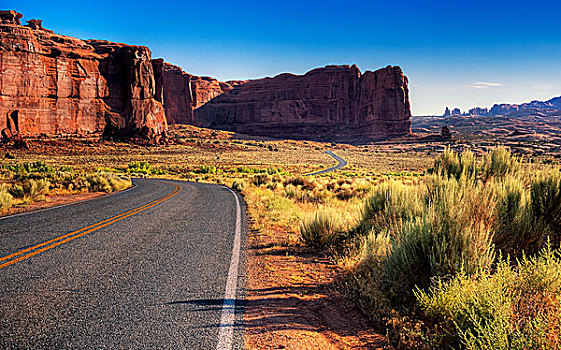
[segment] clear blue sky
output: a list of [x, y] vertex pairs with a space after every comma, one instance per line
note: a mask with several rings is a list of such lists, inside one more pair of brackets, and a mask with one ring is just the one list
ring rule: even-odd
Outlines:
[[0, 8], [16, 10], [24, 14], [23, 20], [32, 18], [43, 19], [44, 26], [58, 33], [86, 39], [93, 38], [149, 46], [154, 57], [161, 57], [193, 74], [213, 76], [221, 80], [259, 78], [284, 72], [303, 73], [313, 68], [330, 64], [356, 64], [363, 70], [373, 70], [390, 64], [401, 66], [410, 81], [410, 94], [413, 115], [442, 114], [445, 106], [466, 108], [504, 102], [520, 103], [534, 99], [544, 100], [561, 94], [561, 4], [554, 1], [452, 1], [332, 1], [328, 0], [318, 1], [184, 1], [58, 1], [0, 0]]

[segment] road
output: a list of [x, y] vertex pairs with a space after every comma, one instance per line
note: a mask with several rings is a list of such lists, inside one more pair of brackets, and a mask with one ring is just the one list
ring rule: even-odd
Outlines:
[[214, 185], [162, 180], [137, 179], [133, 188], [123, 192], [67, 206], [0, 219], [0, 272], [0, 349], [242, 349], [242, 337], [243, 307], [235, 300], [243, 300], [243, 238], [243, 203], [227, 188]]
[[347, 165], [347, 162], [333, 152], [329, 150], [328, 151], [324, 152], [328, 154], [332, 157], [338, 162], [335, 166], [322, 170], [308, 174], [306, 175], [309, 176], [318, 175], [340, 169]]

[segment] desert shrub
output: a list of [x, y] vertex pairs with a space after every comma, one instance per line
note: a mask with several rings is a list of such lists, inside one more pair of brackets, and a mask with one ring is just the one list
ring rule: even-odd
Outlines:
[[303, 186], [307, 185], [308, 182], [307, 179], [302, 176], [298, 175], [287, 180], [286, 184], [290, 184], [294, 186]]
[[266, 173], [270, 175], [280, 174], [282, 173], [282, 169], [273, 167], [270, 167], [266, 169]]
[[370, 236], [374, 233], [389, 234], [391, 243], [382, 259], [370, 259], [363, 253], [360, 260], [363, 265], [373, 261], [378, 261], [382, 281], [378, 287], [394, 307], [411, 307], [415, 301], [413, 294], [414, 288], [427, 288], [435, 277], [451, 276], [461, 271], [470, 274], [490, 267], [494, 258], [494, 251], [492, 243], [495, 215], [495, 197], [493, 192], [464, 177], [459, 180], [436, 176], [426, 183], [426, 191], [392, 182], [384, 183], [373, 195], [365, 201], [364, 218], [378, 218], [370, 226]]
[[105, 174], [106, 177], [111, 187], [111, 192], [115, 191], [119, 191], [127, 188], [131, 186], [131, 182], [129, 179], [125, 179], [118, 176], [114, 174]]
[[462, 169], [458, 155], [453, 151], [449, 148], [446, 148], [443, 153], [435, 157], [433, 168], [431, 169], [433, 173], [441, 175], [448, 177], [451, 176], [458, 177], [462, 174]]
[[528, 185], [522, 178], [511, 175], [507, 175], [499, 181], [495, 180], [494, 185], [498, 192], [497, 218], [497, 226], [495, 240], [497, 247], [507, 253], [519, 256], [523, 252], [532, 254], [540, 251], [549, 239], [555, 245], [561, 244], [561, 175], [557, 172], [539, 175]]
[[13, 198], [17, 198], [19, 199], [24, 198], [25, 194], [24, 188], [19, 184], [14, 184], [13, 186], [8, 189], [9, 193], [11, 194]]
[[8, 192], [7, 188], [3, 186], [0, 186], [0, 210], [5, 210], [9, 209], [12, 205], [12, 201], [13, 199], [12, 195]]
[[245, 181], [241, 180], [234, 180], [232, 184], [232, 189], [233, 189], [241, 193], [246, 186], [246, 185]]
[[502, 179], [493, 181], [490, 185], [494, 187], [497, 195], [497, 204], [496, 208], [497, 216], [494, 242], [497, 248], [507, 254], [519, 255], [522, 251], [531, 252], [536, 252], [543, 246], [544, 240], [543, 230], [535, 223], [531, 212], [529, 192], [524, 180], [517, 176], [510, 175]]
[[373, 193], [364, 202], [364, 206], [362, 212], [362, 219], [359, 225], [356, 229], [357, 233], [364, 233], [374, 228], [380, 229], [386, 227], [394, 227], [399, 224], [404, 220], [408, 220], [420, 216], [424, 210], [424, 206], [422, 198], [423, 189], [412, 186], [408, 186], [396, 181], [388, 181], [382, 183], [375, 187]]
[[86, 176], [85, 180], [86, 184], [82, 184], [83, 188], [87, 188], [89, 191], [97, 191], [109, 193], [113, 192], [117, 190], [121, 190], [126, 188], [130, 186], [130, 180], [122, 179], [117, 176], [113, 174], [103, 173], [98, 174], [93, 174]]
[[304, 244], [315, 247], [329, 247], [333, 246], [341, 239], [345, 232], [347, 227], [344, 219], [340, 212], [331, 208], [324, 208], [314, 213], [314, 215], [303, 220], [300, 227], [300, 239]]
[[303, 191], [299, 188], [291, 184], [285, 185], [284, 192], [285, 197], [293, 199], [298, 201], [302, 201], [304, 197], [304, 195]]
[[38, 198], [45, 195], [49, 193], [50, 186], [50, 182], [44, 179], [35, 180], [31, 179], [27, 180], [23, 183], [23, 188], [26, 195], [33, 199]]
[[218, 169], [213, 165], [201, 165], [198, 170], [198, 173], [205, 174], [217, 174], [219, 169]]
[[521, 168], [521, 164], [517, 158], [513, 156], [509, 150], [503, 147], [498, 147], [493, 149], [484, 156], [483, 174], [487, 178], [495, 176], [502, 177], [508, 174], [514, 174], [519, 172]]
[[266, 184], [267, 184], [271, 181], [272, 177], [270, 175], [266, 174], [258, 174], [253, 177], [252, 182], [255, 186], [260, 186]]
[[87, 175], [86, 179], [89, 185], [88, 187], [91, 191], [112, 192], [112, 188], [111, 185], [106, 177], [101, 174], [94, 174], [92, 175]]
[[469, 349], [560, 349], [561, 315], [559, 311], [561, 307], [561, 262], [559, 251], [554, 251], [548, 246], [535, 257], [524, 257], [513, 266], [506, 262], [500, 262], [493, 273], [483, 272], [469, 276], [460, 272], [448, 281], [441, 280], [428, 291], [417, 290], [416, 295], [419, 305], [430, 322], [445, 325], [439, 329], [448, 329], [449, 333], [439, 335], [437, 344], [431, 344], [439, 348], [459, 347]]
[[551, 242], [556, 245], [561, 244], [561, 175], [557, 172], [552, 174], [543, 175], [532, 183], [530, 191], [531, 203], [531, 211], [534, 222], [534, 227], [543, 228], [544, 234], [542, 238], [542, 244], [546, 240], [548, 235]]
[[152, 173], [150, 163], [147, 161], [133, 161], [128, 164], [128, 171], [129, 173], [133, 173], [149, 175]]

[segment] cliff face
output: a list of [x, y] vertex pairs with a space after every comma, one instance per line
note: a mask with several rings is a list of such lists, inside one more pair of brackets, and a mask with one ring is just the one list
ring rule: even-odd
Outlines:
[[156, 78], [157, 100], [163, 102], [167, 124], [193, 124], [193, 103], [191, 83], [192, 75], [186, 73], [179, 67], [164, 62], [163, 59], [156, 59], [152, 61]]
[[152, 62], [156, 80], [156, 99], [163, 103], [168, 124], [194, 124], [194, 110], [202, 106], [214, 98], [224, 93], [229, 91], [236, 85], [244, 83], [243, 81], [237, 81], [230, 83], [222, 82], [210, 77], [201, 77], [192, 75], [185, 72], [179, 67], [165, 62], [161, 59], [154, 59]]
[[368, 71], [362, 74], [356, 66], [326, 66], [309, 72], [302, 76], [290, 74], [282, 74], [273, 78], [260, 79], [237, 85], [195, 110], [194, 117], [195, 123], [205, 127], [216, 128], [257, 135], [280, 137], [330, 139], [356, 139], [364, 137], [377, 137], [395, 134], [405, 134], [410, 132], [410, 109], [408, 97], [407, 79], [399, 67], [388, 67], [372, 72]]
[[101, 57], [99, 68], [101, 73], [107, 80], [108, 94], [104, 100], [111, 109], [109, 116], [106, 120], [105, 134], [111, 136], [128, 136], [141, 135], [150, 139], [155, 139], [165, 132], [167, 126], [163, 107], [160, 102], [156, 100], [156, 83], [152, 63], [150, 50], [143, 46], [134, 46], [97, 40], [89, 40], [85, 42], [90, 44]]
[[320, 139], [356, 139], [409, 133], [410, 129], [410, 114], [407, 80], [399, 67], [388, 67], [372, 72], [368, 71], [362, 74], [356, 66], [330, 66], [313, 70], [304, 75], [282, 74], [276, 77], [249, 81], [221, 82], [213, 78], [194, 76], [160, 59], [152, 60], [150, 50], [145, 47], [95, 40], [84, 41], [56, 34], [43, 28], [40, 20], [31, 20], [23, 27], [20, 22], [21, 14], [13, 11], [0, 11], [0, 130], [2, 137], [72, 136], [103, 135], [114, 137], [141, 137], [156, 141], [164, 134], [168, 124], [189, 124], [265, 136]]
[[[79, 39], [55, 34], [51, 31], [43, 29], [40, 20], [30, 20], [26, 26], [20, 25], [21, 14], [13, 11], [0, 11], [0, 129], [3, 137], [70, 136], [100, 135], [104, 133], [115, 136], [141, 136], [156, 140], [164, 131], [166, 127], [162, 105], [154, 99], [154, 78], [151, 69], [149, 49], [109, 43], [95, 47]], [[106, 50], [110, 46], [114, 46], [114, 50]]]

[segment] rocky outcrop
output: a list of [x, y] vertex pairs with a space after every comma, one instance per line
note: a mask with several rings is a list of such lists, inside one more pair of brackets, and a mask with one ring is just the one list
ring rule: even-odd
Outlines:
[[186, 73], [179, 67], [164, 62], [163, 59], [155, 59], [152, 62], [156, 79], [157, 100], [163, 102], [167, 124], [193, 124], [193, 103], [191, 83], [192, 75]]
[[227, 130], [256, 135], [280, 137], [326, 139], [355, 139], [367, 137], [377, 137], [398, 134], [406, 134], [410, 132], [410, 110], [408, 94], [407, 80], [399, 67], [387, 67], [374, 72], [368, 71], [362, 74], [356, 66], [329, 66], [310, 71], [304, 75], [284, 74], [275, 77], [256, 80], [237, 85], [195, 110], [195, 123], [202, 126]]
[[129, 45], [98, 40], [85, 41], [92, 46], [95, 52], [101, 56], [99, 68], [100, 72], [107, 79], [108, 95], [103, 99], [111, 109], [109, 116], [106, 120], [105, 134], [109, 136], [126, 137], [141, 135], [150, 139], [157, 139], [164, 133], [167, 127], [163, 106], [156, 98], [156, 83], [152, 63], [150, 50], [146, 47]]
[[168, 124], [194, 124], [194, 109], [199, 108], [214, 98], [233, 89], [233, 87], [245, 83], [246, 81], [221, 82], [211, 77], [201, 77], [192, 75], [185, 72], [179, 67], [165, 62], [163, 59], [154, 59], [152, 62], [156, 80], [156, 99], [163, 103]]
[[211, 77], [206, 77], [192, 76], [191, 83], [192, 90], [193, 94], [193, 108], [196, 109], [202, 106], [216, 97], [231, 90], [233, 86], [225, 82], [221, 82]]
[[161, 104], [154, 99], [154, 79], [150, 62], [150, 51], [145, 48], [112, 43], [98, 44], [96, 48], [84, 41], [75, 38], [59, 35], [43, 28], [40, 20], [29, 20], [26, 26], [20, 24], [21, 14], [14, 11], [0, 11], [0, 129], [3, 137], [72, 136], [100, 136], [103, 132], [112, 136], [141, 136], [156, 140], [166, 129], [165, 118]]

